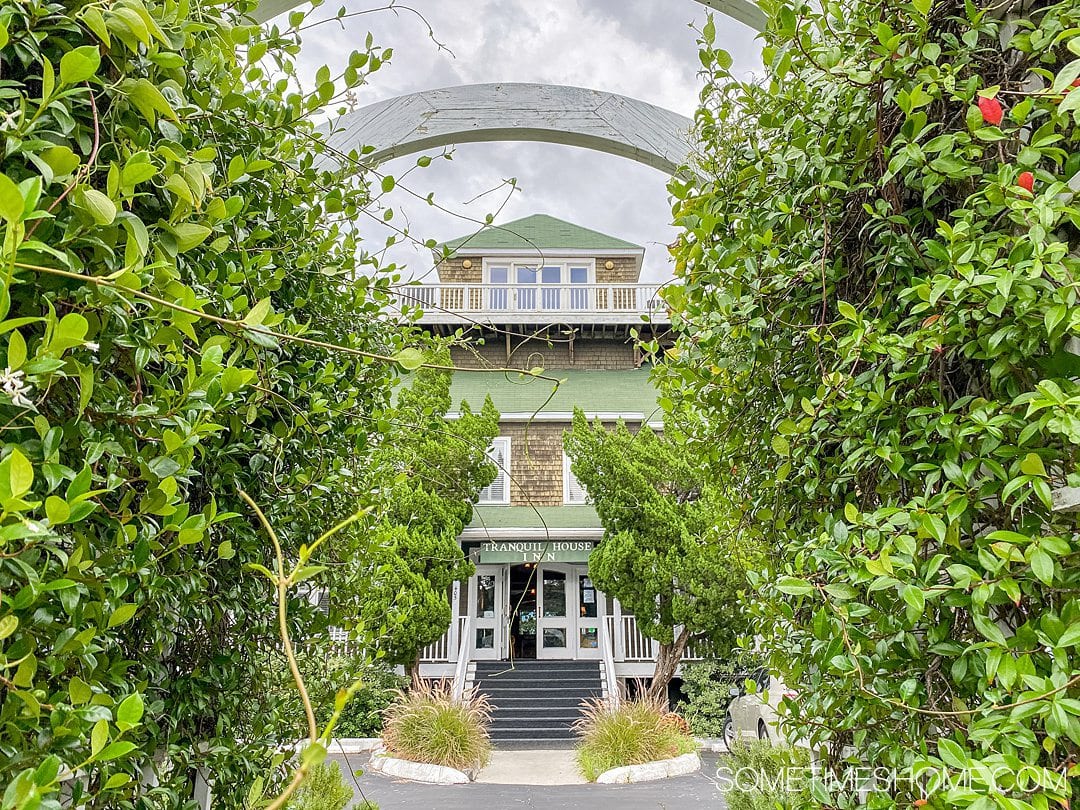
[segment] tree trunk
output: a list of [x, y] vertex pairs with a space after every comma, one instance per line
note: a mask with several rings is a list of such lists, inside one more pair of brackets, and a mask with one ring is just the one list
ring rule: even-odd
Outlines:
[[652, 681], [647, 692], [649, 698], [666, 700], [668, 687], [679, 665], [681, 658], [690, 638], [689, 630], [684, 628], [674, 639], [673, 643], [660, 645]]
[[422, 686], [422, 683], [420, 675], [420, 655], [418, 651], [415, 657], [410, 663], [407, 668], [407, 672], [410, 677], [411, 683], [413, 688], [418, 688]]

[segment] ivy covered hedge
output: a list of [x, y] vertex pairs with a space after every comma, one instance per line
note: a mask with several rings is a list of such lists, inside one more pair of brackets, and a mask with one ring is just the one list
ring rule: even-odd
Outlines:
[[[267, 543], [236, 496], [239, 487], [252, 494], [292, 550], [357, 509], [358, 465], [388, 395], [393, 355], [414, 366], [415, 354], [381, 316], [387, 297], [385, 278], [346, 284], [363, 259], [351, 224], [369, 198], [364, 184], [316, 162], [323, 150], [307, 118], [344, 89], [363, 81], [390, 55], [371, 46], [350, 56], [343, 72], [320, 71], [315, 89], [301, 90], [292, 68], [302, 14], [286, 30], [257, 28], [231, 9], [204, 2], [28, 0], [0, 6], [0, 581], [0, 807], [56, 807], [61, 787], [76, 807], [180, 807], [191, 798], [191, 768], [225, 779], [216, 804], [237, 808], [268, 771], [278, 708], [263, 689], [268, 648], [278, 642], [270, 586], [246, 564], [270, 564]], [[310, 632], [316, 619], [300, 599], [289, 606], [294, 621]]]
[[818, 783], [813, 799], [823, 807], [910, 807], [915, 799], [937, 807], [1065, 807], [1080, 750], [1080, 546], [1076, 515], [1053, 511], [1052, 490], [1080, 483], [1080, 359], [1076, 355], [1080, 212], [1068, 182], [1080, 169], [1080, 7], [1075, 2], [997, 3], [950, 0], [808, 4], [772, 0], [761, 82], [736, 81], [712, 23], [704, 28], [702, 55], [706, 81], [696, 122], [704, 144], [696, 181], [675, 181], [676, 221], [686, 230], [675, 252], [681, 284], [666, 293], [683, 336], [667, 372], [672, 390], [705, 412], [710, 426], [695, 438], [719, 480], [755, 496], [753, 518], [771, 537], [775, 564], [759, 574], [746, 600], [775, 666], [800, 696], [787, 704], [789, 729], [823, 752], [826, 768], [839, 775], [847, 763], [950, 773], [956, 785], [885, 784], [862, 803], [853, 789]]

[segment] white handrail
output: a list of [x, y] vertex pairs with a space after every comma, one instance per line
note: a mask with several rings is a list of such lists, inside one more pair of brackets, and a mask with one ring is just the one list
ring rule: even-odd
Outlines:
[[666, 313], [666, 304], [659, 294], [662, 285], [633, 283], [536, 285], [475, 283], [443, 283], [397, 285], [394, 290], [400, 305], [428, 308], [438, 312], [471, 313], [520, 312], [555, 313]]
[[621, 696], [617, 678], [615, 674], [614, 654], [612, 644], [612, 640], [608, 628], [608, 624], [606, 620], [600, 622], [600, 629], [601, 637], [600, 641], [603, 658], [602, 664], [604, 669], [605, 687], [609, 702], [613, 708], [617, 708], [621, 700]]
[[468, 616], [465, 620], [459, 644], [458, 655], [452, 689], [453, 698], [459, 700], [464, 696], [467, 673], [470, 656], [472, 628], [472, 617]]

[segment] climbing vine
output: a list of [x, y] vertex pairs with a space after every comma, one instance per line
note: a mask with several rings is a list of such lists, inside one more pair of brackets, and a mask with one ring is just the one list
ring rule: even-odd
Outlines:
[[[366, 264], [353, 224], [371, 198], [365, 183], [326, 152], [309, 118], [379, 69], [391, 53], [370, 44], [350, 55], [340, 71], [318, 70], [314, 88], [301, 87], [293, 63], [305, 14], [293, 15], [285, 25], [258, 27], [233, 8], [202, 2], [22, 0], [0, 6], [0, 642], [0, 807], [189, 807], [195, 771], [222, 784], [215, 806], [240, 807], [274, 785], [278, 706], [263, 688], [270, 651], [281, 644], [272, 591], [251, 565], [274, 567], [272, 548], [237, 493], [244, 489], [265, 511], [288, 557], [354, 512], [364, 489], [359, 473], [397, 366], [416, 369], [423, 358], [384, 314], [391, 279]], [[297, 588], [285, 595], [293, 636], [315, 633], [325, 621]], [[306, 586], [323, 587], [334, 572], [317, 570]], [[356, 525], [340, 532], [358, 544]]]
[[[813, 785], [820, 806], [1022, 808], [1067, 807], [1080, 746], [1080, 541], [1075, 514], [1054, 511], [1054, 489], [1079, 485], [1080, 405], [1077, 286], [1080, 215], [1074, 196], [1080, 164], [1080, 8], [1075, 4], [929, 0], [804, 4], [773, 0], [764, 51], [765, 74], [753, 82], [736, 80], [711, 22], [702, 31], [703, 92], [696, 122], [703, 146], [692, 178], [673, 182], [676, 221], [685, 231], [674, 251], [681, 283], [666, 294], [682, 336], [665, 372], [670, 400], [683, 399], [706, 415], [695, 444], [727, 487], [753, 494], [752, 520], [770, 537], [777, 562], [757, 574], [744, 601], [774, 665], [800, 696], [785, 703], [787, 730], [821, 752], [826, 777]], [[898, 779], [841, 781], [854, 765], [895, 769]]]

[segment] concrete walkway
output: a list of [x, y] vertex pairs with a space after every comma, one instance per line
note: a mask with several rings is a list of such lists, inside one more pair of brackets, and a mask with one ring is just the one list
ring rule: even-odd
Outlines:
[[575, 753], [572, 749], [552, 750], [493, 750], [489, 763], [476, 778], [476, 783], [512, 785], [582, 785], [588, 783], [577, 769]]
[[[508, 808], [537, 808], [567, 810], [682, 810], [692, 808], [723, 810], [726, 806], [715, 780], [717, 755], [704, 752], [702, 772], [691, 775], [631, 785], [559, 784], [533, 782], [510, 784], [499, 781], [480, 781], [471, 784], [442, 787], [390, 779], [367, 771], [355, 781], [355, 799], [365, 798], [378, 804], [381, 810], [501, 810]], [[572, 766], [573, 751], [495, 752], [506, 754], [528, 754], [516, 762], [495, 755], [483, 778], [528, 778], [534, 780], [548, 778], [548, 773], [567, 773], [566, 769]], [[357, 768], [367, 768], [367, 755], [344, 756], [333, 757], [338, 760], [346, 777]], [[534, 772], [524, 773], [524, 762], [530, 762]]]

